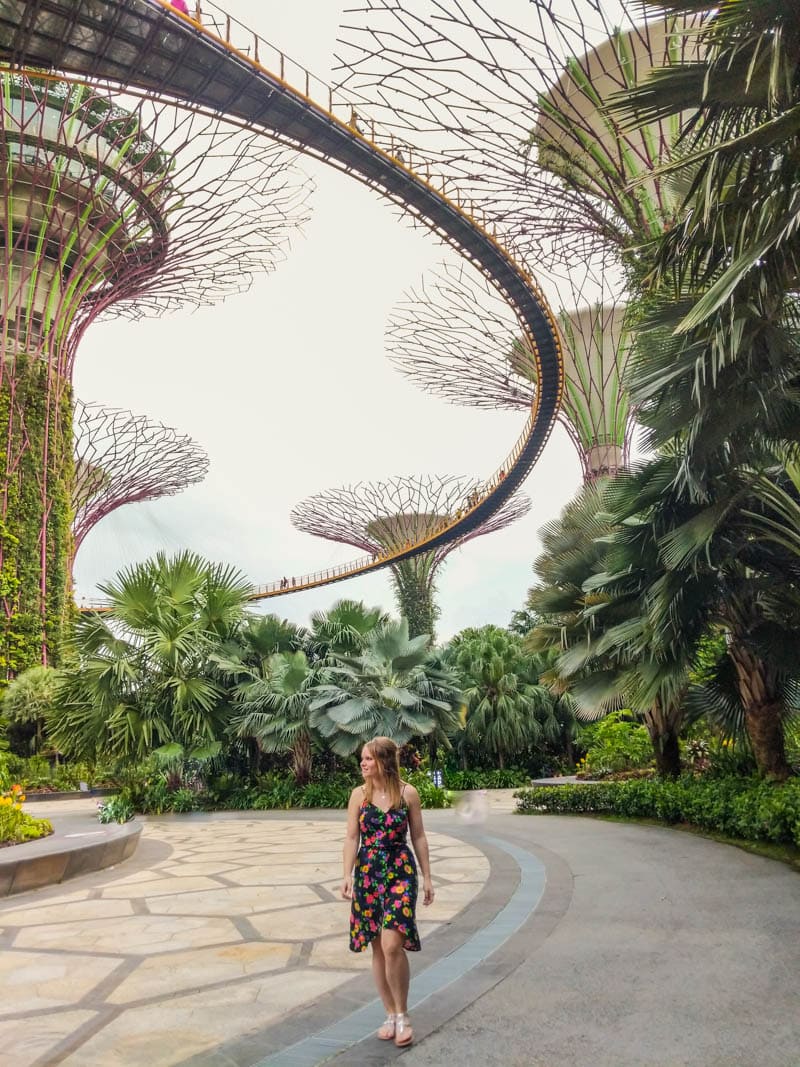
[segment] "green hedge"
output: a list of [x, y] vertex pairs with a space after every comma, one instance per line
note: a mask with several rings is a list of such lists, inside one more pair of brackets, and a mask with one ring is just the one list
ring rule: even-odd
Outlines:
[[515, 788], [527, 785], [531, 776], [525, 770], [511, 769], [445, 771], [444, 777], [447, 788], [459, 791], [482, 789], [492, 789]]
[[685, 777], [674, 781], [646, 780], [536, 788], [517, 792], [518, 812], [525, 814], [556, 813], [604, 813], [631, 817], [659, 819], [667, 823], [687, 823], [725, 836], [800, 846], [800, 779], [777, 785], [750, 778], [709, 779]]
[[[207, 789], [194, 790], [185, 787], [170, 790], [163, 775], [154, 775], [123, 789], [119, 795], [137, 812], [157, 815], [170, 812], [229, 810], [262, 810], [304, 808], [346, 808], [355, 782], [350, 775], [334, 775], [323, 781], [313, 781], [305, 786], [298, 786], [289, 774], [267, 773], [252, 783], [227, 775], [210, 781]], [[434, 786], [425, 774], [416, 772], [405, 776], [419, 791], [422, 807], [427, 809], [450, 807], [450, 798], [446, 791]]]

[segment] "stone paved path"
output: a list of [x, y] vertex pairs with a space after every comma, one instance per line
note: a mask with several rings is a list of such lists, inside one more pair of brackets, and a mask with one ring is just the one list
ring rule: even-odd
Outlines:
[[[326, 821], [300, 814], [244, 813], [148, 820], [137, 854], [125, 865], [58, 887], [12, 898], [0, 904], [0, 1048], [13, 1049], [13, 1067], [165, 1067], [196, 1057], [270, 1025], [369, 969], [369, 957], [348, 952], [346, 937], [348, 906], [340, 897], [342, 819]], [[423, 938], [448, 921], [482, 889], [490, 867], [479, 850], [445, 834], [428, 832], [438, 892], [435, 905], [419, 915]]]

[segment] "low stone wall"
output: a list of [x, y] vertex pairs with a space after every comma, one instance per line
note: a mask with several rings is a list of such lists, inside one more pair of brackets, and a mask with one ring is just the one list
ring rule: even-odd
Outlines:
[[116, 865], [131, 856], [137, 848], [142, 828], [141, 824], [133, 822], [122, 825], [112, 824], [99, 829], [68, 836], [59, 833], [57, 828], [52, 836], [0, 849], [0, 898], [62, 882], [80, 875]]

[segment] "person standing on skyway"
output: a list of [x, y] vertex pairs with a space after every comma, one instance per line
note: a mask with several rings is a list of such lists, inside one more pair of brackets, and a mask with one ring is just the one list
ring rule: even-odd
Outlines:
[[181, 13], [191, 17], [186, 1], [187, 0], [170, 0], [171, 6], [181, 12]]

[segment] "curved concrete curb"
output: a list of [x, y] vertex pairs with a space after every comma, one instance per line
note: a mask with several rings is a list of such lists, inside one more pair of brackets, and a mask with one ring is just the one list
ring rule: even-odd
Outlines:
[[0, 898], [59, 883], [80, 875], [116, 865], [131, 856], [138, 846], [142, 825], [134, 822], [121, 825], [113, 824], [99, 826], [95, 829], [79, 829], [77, 823], [72, 829], [66, 821], [63, 827], [57, 827], [50, 837], [0, 849]]

